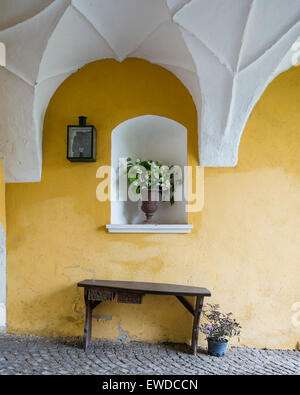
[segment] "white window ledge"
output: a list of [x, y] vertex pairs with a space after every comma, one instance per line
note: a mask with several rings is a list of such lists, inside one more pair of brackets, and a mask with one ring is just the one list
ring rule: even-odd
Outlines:
[[124, 224], [120, 225], [116, 224], [110, 224], [105, 226], [110, 233], [164, 233], [185, 234], [190, 233], [193, 228], [193, 225], [183, 224], [170, 224], [166, 225], [154, 224]]

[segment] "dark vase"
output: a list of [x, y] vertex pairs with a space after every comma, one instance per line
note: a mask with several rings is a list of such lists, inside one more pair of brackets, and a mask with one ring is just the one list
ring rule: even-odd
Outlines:
[[157, 211], [159, 198], [159, 192], [158, 190], [150, 189], [142, 189], [141, 193], [142, 197], [142, 204], [141, 208], [143, 212], [144, 212], [146, 216], [146, 220], [143, 222], [146, 224], [150, 224], [152, 223], [152, 219], [156, 211]]
[[217, 357], [223, 357], [226, 353], [227, 346], [229, 341], [217, 342], [211, 339], [207, 339], [208, 343], [208, 355], [214, 356]]

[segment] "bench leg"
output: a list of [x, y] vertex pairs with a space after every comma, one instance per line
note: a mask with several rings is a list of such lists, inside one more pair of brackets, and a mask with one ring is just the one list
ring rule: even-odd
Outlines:
[[88, 289], [84, 288], [84, 295], [86, 311], [86, 317], [84, 331], [83, 343], [84, 345], [84, 351], [87, 351], [89, 343], [90, 343], [92, 331], [92, 313], [93, 309], [97, 307], [101, 302], [99, 301], [93, 301], [89, 300], [88, 295]]
[[197, 351], [199, 332], [199, 327], [200, 319], [202, 311], [204, 301], [204, 297], [202, 296], [198, 296], [196, 299], [195, 311], [194, 316], [193, 328], [192, 337], [192, 350], [194, 355], [198, 354], [197, 353]]
[[92, 303], [88, 298], [88, 289], [85, 288], [84, 291], [84, 295], [86, 311], [86, 317], [84, 331], [83, 343], [84, 345], [84, 351], [87, 351], [87, 349], [91, 339], [92, 327]]

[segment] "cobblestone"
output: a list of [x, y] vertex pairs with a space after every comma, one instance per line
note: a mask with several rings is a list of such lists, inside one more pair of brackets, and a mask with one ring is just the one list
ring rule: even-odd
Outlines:
[[189, 347], [181, 344], [152, 344], [144, 342], [115, 342], [95, 340], [91, 343], [88, 353], [83, 352], [81, 339], [65, 338], [47, 339], [38, 337], [3, 334], [0, 338], [0, 375], [26, 375], [30, 374], [37, 375], [108, 375], [112, 374], [124, 375], [159, 374], [206, 375], [255, 375], [300, 375], [300, 351], [284, 350], [266, 350], [255, 348], [238, 347], [229, 349], [226, 358], [217, 358], [208, 356], [201, 348], [196, 356], [191, 355]]

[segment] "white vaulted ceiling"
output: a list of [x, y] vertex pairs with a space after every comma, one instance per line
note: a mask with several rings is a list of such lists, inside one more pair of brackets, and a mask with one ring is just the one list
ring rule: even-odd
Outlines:
[[291, 49], [300, 35], [300, 0], [25, 0], [0, 0], [0, 41], [6, 44], [7, 62], [5, 69], [0, 67], [0, 150], [7, 182], [27, 182], [40, 180], [42, 160], [42, 135], [44, 115], [50, 99], [59, 85], [70, 75], [86, 64], [99, 59], [112, 58], [121, 61], [128, 57], [139, 57], [164, 67], [176, 75], [189, 90], [194, 99], [199, 115], [199, 156], [201, 166], [234, 166], [237, 162], [239, 142], [246, 122], [254, 106], [269, 83], [279, 74], [292, 66], [293, 53]]

